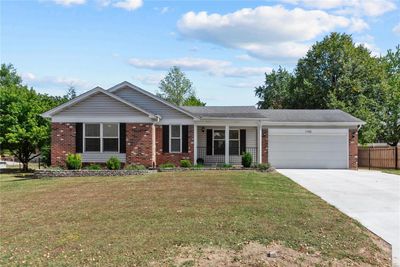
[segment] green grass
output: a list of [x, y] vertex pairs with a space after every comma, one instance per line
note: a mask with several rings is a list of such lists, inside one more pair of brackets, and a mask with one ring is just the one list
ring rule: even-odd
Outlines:
[[400, 175], [400, 169], [384, 169], [386, 170], [381, 170], [386, 173]]
[[327, 260], [348, 258], [358, 262], [377, 264], [373, 256], [379, 250], [365, 229], [330, 205], [278, 173], [267, 173], [236, 171], [197, 171], [193, 172], [166, 172], [143, 176], [121, 177], [93, 177], [46, 179], [39, 180], [17, 174], [2, 174], [0, 182], [0, 203], [1, 207], [0, 232], [0, 265], [25, 265], [76, 266], [97, 264], [102, 266], [129, 265], [145, 265], [150, 262], [159, 262], [176, 254], [179, 246], [218, 246], [239, 250], [246, 241], [257, 241], [265, 245], [276, 240], [288, 247], [295, 249], [307, 247], [311, 250], [320, 252]]

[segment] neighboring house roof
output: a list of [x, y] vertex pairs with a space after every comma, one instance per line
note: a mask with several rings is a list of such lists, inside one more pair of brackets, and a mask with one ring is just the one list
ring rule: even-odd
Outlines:
[[197, 119], [197, 117], [188, 111], [169, 102], [145, 90], [126, 81], [124, 81], [108, 89], [109, 93], [114, 93], [120, 89], [128, 87], [141, 93], [145, 95], [174, 109], [191, 117], [194, 119]]
[[156, 115], [141, 108], [136, 105], [121, 98], [105, 90], [100, 87], [97, 87], [93, 89], [69, 101], [50, 110], [42, 114], [43, 117], [49, 118], [62, 111], [87, 99], [92, 96], [97, 94], [100, 93], [104, 94], [124, 104], [149, 116], [149, 118], [156, 118]]
[[201, 106], [197, 107], [183, 106], [183, 108], [203, 119], [222, 118], [230, 119], [235, 118], [251, 118], [269, 122], [296, 122], [303, 123], [307, 122], [316, 123], [320, 122], [331, 123], [350, 123], [363, 124], [363, 121], [354, 117], [347, 113], [340, 110], [322, 110], [300, 109], [257, 109], [253, 106]]

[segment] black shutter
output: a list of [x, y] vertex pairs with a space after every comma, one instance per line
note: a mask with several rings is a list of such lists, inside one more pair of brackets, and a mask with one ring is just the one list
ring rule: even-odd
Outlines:
[[83, 151], [83, 147], [82, 149], [83, 143], [83, 124], [81, 123], [76, 123], [75, 128], [76, 126], [76, 153], [82, 153]]
[[206, 141], [206, 154], [208, 155], [212, 155], [212, 129], [207, 129], [206, 136], [207, 136]]
[[240, 132], [240, 155], [242, 155], [245, 151], [246, 153], [246, 131], [245, 129], [241, 129]]
[[120, 123], [119, 126], [119, 133], [120, 153], [126, 153], [126, 123]]
[[182, 153], [188, 153], [188, 125], [182, 125]]
[[169, 125], [163, 125], [163, 151], [164, 153], [168, 153], [169, 151]]

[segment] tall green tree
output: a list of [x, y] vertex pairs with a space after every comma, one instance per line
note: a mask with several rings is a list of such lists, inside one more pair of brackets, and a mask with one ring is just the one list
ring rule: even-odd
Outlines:
[[24, 171], [28, 170], [28, 163], [36, 157], [40, 156], [41, 151], [45, 146], [49, 147], [50, 139], [50, 122], [40, 116], [40, 114], [65, 101], [63, 97], [59, 98], [55, 98], [47, 95], [37, 94], [34, 90], [22, 85], [22, 81], [15, 69], [12, 65], [8, 65], [2, 64], [1, 68], [0, 85], [0, 144], [2, 151], [7, 150], [17, 157], [22, 164]]
[[387, 77], [388, 88], [384, 97], [384, 105], [382, 106], [381, 121], [382, 129], [381, 127], [380, 138], [386, 141], [389, 145], [393, 146], [397, 146], [400, 140], [400, 45], [398, 45], [395, 51], [389, 50], [382, 60], [387, 72], [388, 78]]
[[331, 33], [321, 41], [314, 44], [303, 58], [299, 59], [292, 78], [286, 73], [279, 69], [268, 76], [264, 85], [255, 89], [256, 95], [260, 97], [259, 107], [314, 109], [341, 109], [367, 122], [360, 130], [360, 143], [374, 142], [379, 137], [382, 126], [382, 107], [386, 104], [388, 94], [387, 71], [379, 58], [372, 56], [370, 51], [366, 48], [353, 42], [351, 35], [336, 33]]
[[280, 65], [277, 71], [273, 70], [270, 74], [265, 73], [265, 83], [260, 86], [255, 88], [255, 95], [261, 99], [257, 104], [258, 108], [266, 109], [271, 108], [281, 109], [290, 106], [289, 99], [290, 101], [290, 89], [292, 85], [293, 81], [293, 75], [283, 68]]
[[184, 105], [188, 105], [199, 106], [206, 105], [202, 102], [196, 96], [193, 86], [192, 82], [186, 77], [185, 73], [181, 71], [179, 67], [173, 66], [169, 71], [165, 78], [160, 81], [159, 87], [160, 91], [157, 95], [166, 100], [178, 106]]

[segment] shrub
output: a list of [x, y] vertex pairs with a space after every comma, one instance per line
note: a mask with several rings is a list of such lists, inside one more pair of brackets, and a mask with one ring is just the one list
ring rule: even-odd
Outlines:
[[201, 169], [204, 168], [204, 165], [200, 164], [195, 164], [197, 165], [193, 165], [193, 168], [197, 169]]
[[243, 167], [247, 168], [251, 167], [252, 162], [253, 158], [252, 160], [252, 154], [248, 152], [244, 152], [242, 156], [242, 163]]
[[159, 165], [159, 168], [163, 169], [170, 168], [175, 168], [176, 166], [172, 163], [167, 163]]
[[224, 164], [218, 164], [217, 167], [222, 168], [232, 168], [232, 164], [222, 163]]
[[202, 158], [198, 158], [196, 162], [198, 165], [204, 165], [204, 159]]
[[106, 162], [106, 164], [108, 169], [111, 170], [117, 170], [121, 168], [121, 163], [119, 159], [117, 157], [113, 156]]
[[69, 170], [76, 170], [81, 169], [82, 165], [81, 155], [79, 154], [68, 154], [66, 160], [66, 165]]
[[192, 167], [192, 164], [190, 160], [184, 159], [180, 161], [180, 166], [184, 168], [188, 168]]
[[268, 163], [261, 163], [257, 165], [257, 168], [262, 171], [268, 170], [270, 168], [270, 164]]
[[90, 170], [101, 170], [102, 169], [100, 165], [98, 164], [92, 164], [88, 166], [87, 169]]
[[126, 166], [125, 169], [128, 170], [144, 170], [147, 168], [143, 165], [137, 164], [133, 164]]

